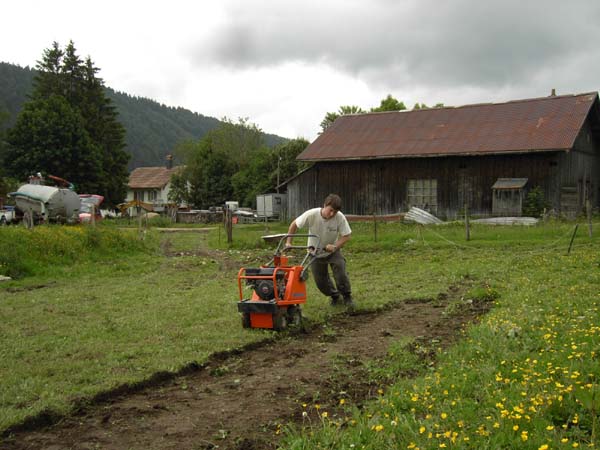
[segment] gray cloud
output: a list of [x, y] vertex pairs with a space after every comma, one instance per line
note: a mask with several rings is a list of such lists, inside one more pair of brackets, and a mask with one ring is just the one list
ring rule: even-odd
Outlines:
[[467, 0], [439, 1], [346, 0], [342, 2], [325, 1], [318, 4], [309, 2], [253, 2], [251, 8], [244, 1], [229, 6], [228, 15], [231, 19], [215, 33], [212, 41], [193, 45], [190, 57], [194, 65], [216, 64], [237, 69], [276, 66], [293, 61], [301, 61], [308, 64], [325, 64], [374, 84], [393, 90], [408, 85], [434, 85], [438, 87], [477, 86], [484, 88], [529, 84], [542, 77], [554, 76], [559, 79], [567, 78], [570, 73], [586, 70], [597, 78], [598, 51], [595, 47], [600, 38], [600, 3], [591, 1], [577, 0], [569, 2], [555, 0], [537, 1], [471, 1]]

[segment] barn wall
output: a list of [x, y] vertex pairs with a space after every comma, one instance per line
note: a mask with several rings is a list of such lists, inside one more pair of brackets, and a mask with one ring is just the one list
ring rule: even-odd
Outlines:
[[378, 214], [389, 214], [407, 211], [407, 180], [437, 178], [438, 216], [449, 219], [459, 217], [466, 202], [472, 215], [490, 215], [492, 207], [492, 186], [498, 178], [529, 178], [528, 188], [542, 186], [551, 204], [558, 204], [560, 197], [559, 169], [564, 158], [561, 153], [549, 152], [514, 155], [505, 155], [422, 158], [406, 158], [374, 160], [327, 162], [318, 163], [311, 169], [299, 176], [288, 184], [289, 214], [292, 219], [307, 209], [321, 205], [326, 195], [333, 192], [342, 196], [344, 213], [361, 215]]
[[592, 206], [596, 207], [600, 206], [600, 140], [597, 134], [593, 132], [590, 125], [590, 121], [586, 121], [577, 138], [572, 152], [562, 155], [560, 163], [561, 165], [560, 169], [561, 177], [560, 179], [561, 187], [570, 187], [576, 190], [578, 199], [578, 203], [579, 209], [583, 209], [586, 198], [590, 199]]

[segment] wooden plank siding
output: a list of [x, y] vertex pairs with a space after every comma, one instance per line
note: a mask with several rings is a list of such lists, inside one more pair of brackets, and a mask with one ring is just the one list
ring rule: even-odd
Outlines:
[[[356, 215], [389, 214], [408, 211], [406, 183], [410, 179], [437, 179], [438, 216], [445, 219], [453, 219], [461, 216], [466, 201], [472, 215], [490, 216], [492, 208], [492, 186], [498, 178], [529, 178], [527, 188], [542, 187], [549, 203], [555, 210], [560, 211], [560, 195], [562, 186], [576, 186], [579, 194], [583, 188], [583, 172], [588, 171], [588, 179], [594, 187], [593, 204], [598, 205], [599, 166], [598, 155], [576, 151], [502, 155], [424, 158], [404, 158], [380, 160], [321, 162], [292, 181], [288, 185], [289, 218], [295, 217], [307, 209], [320, 205], [327, 194], [337, 192], [343, 199], [343, 212]], [[584, 206], [581, 198], [578, 206]]]

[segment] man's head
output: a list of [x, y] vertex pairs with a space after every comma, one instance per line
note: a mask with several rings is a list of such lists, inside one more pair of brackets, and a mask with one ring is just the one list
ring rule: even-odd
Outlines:
[[333, 218], [341, 208], [341, 199], [338, 195], [334, 194], [329, 194], [325, 199], [323, 207], [321, 211], [321, 215], [327, 220]]

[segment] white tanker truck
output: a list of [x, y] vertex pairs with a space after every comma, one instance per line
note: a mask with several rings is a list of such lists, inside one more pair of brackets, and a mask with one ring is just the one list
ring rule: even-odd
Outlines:
[[22, 220], [25, 227], [30, 228], [36, 224], [44, 222], [67, 223], [76, 223], [79, 219], [79, 211], [81, 203], [80, 199], [77, 193], [70, 189], [61, 187], [47, 186], [30, 182], [19, 187], [18, 191], [8, 194], [14, 198], [18, 216], [22, 216]]

